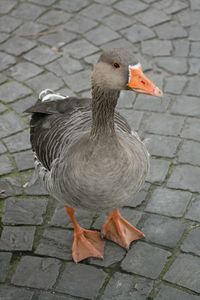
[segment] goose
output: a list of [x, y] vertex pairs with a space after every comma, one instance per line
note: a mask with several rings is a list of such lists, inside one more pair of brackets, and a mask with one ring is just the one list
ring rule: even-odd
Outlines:
[[[90, 257], [103, 258], [105, 239], [108, 239], [128, 249], [132, 241], [143, 238], [144, 234], [122, 217], [119, 209], [134, 200], [135, 193], [140, 190], [148, 171], [149, 165], [149, 154], [144, 144], [140, 139], [136, 132], [132, 131], [126, 120], [115, 110], [120, 93], [123, 90], [161, 97], [164, 93], [143, 73], [141, 64], [134, 55], [124, 48], [114, 48], [103, 51], [93, 70], [91, 78], [91, 90], [92, 98], [79, 98], [60, 95], [49, 89], [42, 90], [36, 103], [24, 112], [32, 114], [30, 124], [30, 137], [34, 158], [35, 170], [50, 195], [64, 205], [74, 227], [74, 237], [72, 247], [72, 258], [76, 263]], [[82, 228], [78, 223], [75, 216], [76, 208], [82, 209], [94, 212], [104, 212], [108, 214], [107, 219], [102, 226], [101, 232]]]

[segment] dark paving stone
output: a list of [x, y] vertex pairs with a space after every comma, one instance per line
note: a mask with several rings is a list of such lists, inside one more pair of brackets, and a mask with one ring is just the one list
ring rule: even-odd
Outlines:
[[[0, 252], [0, 267], [1, 265], [0, 272], [0, 282], [4, 282], [6, 278], [8, 272], [10, 261], [11, 261], [12, 253], [4, 252]], [[0, 297], [1, 295], [1, 286], [0, 288]]]
[[19, 171], [30, 169], [32, 169], [34, 166], [33, 154], [31, 150], [27, 150], [29, 151], [24, 151], [20, 153], [17, 153], [13, 155], [15, 160], [16, 165]]
[[199, 98], [198, 97], [194, 97], [181, 95], [181, 96], [176, 97], [175, 102], [174, 100], [171, 108], [171, 112], [175, 114], [179, 114], [197, 117], [200, 116]]
[[17, 35], [21, 35], [22, 36], [35, 38], [42, 32], [48, 29], [48, 26], [47, 26], [43, 24], [39, 24], [35, 22], [31, 21], [26, 21], [28, 22], [24, 22], [15, 32]]
[[145, 54], [152, 56], [166, 56], [171, 54], [172, 50], [172, 45], [170, 41], [160, 40], [155, 39], [155, 40], [146, 41], [142, 41], [142, 52]]
[[20, 199], [10, 198], [6, 200], [2, 220], [4, 224], [19, 225], [41, 225], [43, 222], [43, 217], [46, 212], [48, 203], [47, 199], [43, 198], [38, 198], [40, 199], [34, 198], [33, 197], [30, 199]]
[[7, 155], [1, 155], [0, 158], [0, 171], [1, 175], [3, 175], [11, 172], [14, 168], [11, 161], [8, 157]]
[[98, 23], [93, 20], [91, 20], [86, 17], [82, 16], [78, 14], [71, 19], [71, 20], [65, 24], [65, 28], [70, 31], [72, 31], [76, 33], [83, 33], [91, 29], [97, 25], [97, 24]]
[[147, 27], [143, 25], [137, 24], [134, 25], [126, 29], [121, 30], [121, 33], [125, 35], [127, 39], [131, 41], [132, 43], [136, 43], [145, 40], [147, 40], [154, 37], [155, 35], [155, 34], [152, 30]]
[[154, 191], [148, 204], [146, 209], [144, 210], [164, 215], [175, 217], [182, 217], [185, 212], [191, 198], [192, 194], [189, 192], [180, 191], [176, 190], [172, 190], [164, 188], [158, 188]]
[[6, 197], [10, 196], [14, 196], [22, 194], [21, 181], [20, 183], [19, 176], [18, 177], [11, 175], [13, 176], [8, 176], [0, 181], [0, 189], [5, 191], [5, 193]]
[[4, 141], [7, 147], [10, 152], [14, 152], [23, 150], [30, 149], [30, 135], [29, 130], [27, 130], [22, 132], [21, 132], [4, 139]]
[[23, 38], [18, 36], [15, 36], [11, 38], [2, 45], [1, 44], [1, 49], [7, 52], [16, 56], [18, 56], [25, 52], [26, 52], [36, 46], [36, 43], [37, 42], [26, 39]]
[[36, 228], [34, 227], [22, 226], [24, 227], [14, 226], [16, 227], [10, 226], [5, 226], [2, 232], [0, 242], [0, 248], [1, 250], [14, 251], [28, 251], [32, 250], [34, 237]]
[[167, 185], [169, 187], [178, 189], [189, 190], [193, 192], [200, 192], [199, 178], [200, 174], [200, 168], [195, 166], [185, 165], [180, 165], [176, 167], [169, 179]]
[[31, 94], [32, 92], [30, 89], [20, 83], [13, 81], [9, 81], [11, 82], [4, 83], [4, 84], [0, 86], [0, 99], [4, 102], [6, 103], [11, 102], [24, 97]]
[[47, 65], [46, 68], [53, 73], [54, 73], [59, 77], [63, 78], [68, 74], [72, 74], [82, 70], [83, 68], [83, 67], [79, 61], [71, 58], [70, 57], [65, 55], [65, 56]]
[[199, 57], [200, 55], [200, 42], [192, 42], [191, 45], [190, 56]]
[[[91, 77], [91, 71], [87, 70], [85, 70], [80, 72], [79, 72], [72, 75], [67, 75], [64, 79], [64, 80], [70, 89], [71, 89], [75, 92], [79, 92], [85, 90], [90, 89], [91, 85], [90, 79]], [[77, 84], [78, 81], [78, 86]]]
[[144, 10], [148, 7], [148, 6], [140, 1], [134, 1], [134, 3], [130, 0], [123, 0], [114, 5], [115, 8], [120, 11], [128, 15], [132, 15]]
[[200, 25], [193, 25], [195, 26], [191, 26], [189, 30], [189, 39], [193, 41], [199, 41], [200, 39], [200, 32], [199, 34], [200, 30]]
[[[95, 299], [93, 298], [97, 296], [97, 293], [99, 289], [102, 285], [106, 277], [106, 275], [102, 270], [89, 266], [81, 264], [67, 263], [64, 271], [61, 276], [57, 286], [56, 291], [69, 294], [73, 296], [81, 297], [89, 299]], [[81, 284], [79, 284], [79, 288], [77, 290], [77, 282], [81, 282]]]
[[58, 32], [54, 33], [50, 33], [42, 36], [38, 40], [50, 46], [54, 47], [58, 47], [58, 48], [62, 47], [66, 44], [70, 42], [76, 38], [76, 36], [75, 34], [68, 31], [64, 31], [63, 29], [59, 30], [58, 28]]
[[88, 2], [87, 0], [73, 0], [75, 1], [67, 0], [61, 0], [57, 2], [54, 6], [54, 7], [62, 9], [67, 11], [71, 13], [74, 12], [78, 11], [82, 9], [86, 6], [87, 6]]
[[61, 79], [57, 77], [53, 74], [49, 72], [49, 73], [42, 74], [32, 79], [30, 79], [26, 81], [27, 85], [31, 87], [35, 92], [39, 93], [43, 90], [49, 88], [53, 89], [51, 90], [56, 90], [60, 88], [64, 85], [64, 83]]
[[187, 57], [189, 53], [189, 49], [190, 45], [189, 41], [188, 41], [184, 39], [183, 40], [181, 39], [177, 39], [179, 40], [174, 40], [173, 43], [175, 49], [174, 54], [175, 56], [186, 57]]
[[144, 121], [145, 131], [150, 133], [164, 135], [168, 135], [175, 136], [179, 135], [180, 132], [182, 127], [183, 127], [184, 119], [183, 117], [174, 116], [170, 115], [166, 115], [157, 113], [152, 113], [147, 116], [146, 117]]
[[100, 299], [105, 300], [114, 300], [112, 299], [122, 300], [126, 299], [127, 300], [145, 300], [152, 289], [153, 285], [152, 281], [148, 279], [143, 278], [131, 275], [123, 274], [116, 272], [110, 280], [106, 287], [103, 297]]
[[192, 139], [199, 141], [200, 141], [200, 130], [199, 132], [200, 121], [199, 119], [191, 118], [187, 118], [186, 122], [182, 131], [181, 134], [182, 137]]
[[200, 284], [199, 286], [200, 276], [199, 269], [200, 259], [199, 257], [195, 257], [191, 255], [187, 254], [180, 254], [174, 262], [169, 270], [164, 277], [164, 279], [170, 282], [175, 283], [179, 285], [199, 293], [200, 291]]
[[16, 6], [17, 2], [18, 1], [13, 0], [9, 1], [3, 0], [1, 0], [0, 6], [0, 10], [1, 14], [7, 14], [9, 12]]
[[198, 198], [197, 198], [192, 201], [190, 206], [185, 216], [185, 218], [195, 221], [200, 222], [200, 199]]
[[99, 21], [103, 19], [102, 18], [112, 13], [113, 11], [113, 9], [111, 7], [102, 5], [100, 4], [92, 4], [80, 12], [81, 14], [90, 19], [99, 20]]
[[181, 244], [181, 249], [182, 251], [192, 253], [197, 255], [200, 256], [200, 228], [195, 228], [191, 231], [190, 231], [187, 237], [184, 241], [182, 245]]
[[14, 57], [3, 52], [0, 52], [0, 71], [2, 71], [10, 67], [14, 64], [15, 64], [16, 60]]
[[120, 114], [125, 117], [129, 124], [132, 130], [136, 130], [137, 131], [139, 129], [141, 121], [142, 121], [143, 113], [141, 112], [128, 109], [120, 109]]
[[32, 77], [36, 76], [42, 72], [43, 70], [34, 64], [27, 62], [19, 62], [19, 63], [9, 69], [9, 75], [13, 77], [17, 80], [20, 81], [24, 81]]
[[75, 58], [80, 59], [86, 56], [98, 51], [99, 49], [87, 41], [83, 39], [76, 41], [72, 43], [71, 43], [63, 48], [64, 53], [66, 53], [73, 56]]
[[161, 135], [155, 135], [151, 134], [153, 135], [147, 135], [145, 136], [145, 140], [147, 140], [146, 145], [150, 154], [151, 155], [173, 158], [176, 154], [177, 148], [181, 140], [180, 138], [163, 136]]
[[158, 277], [167, 261], [167, 259], [171, 254], [171, 253], [162, 249], [147, 244], [142, 242], [137, 242], [137, 244], [132, 247], [127, 254], [121, 265], [122, 269], [126, 271], [135, 273], [139, 275], [155, 279]]
[[65, 260], [71, 260], [71, 251], [73, 239], [73, 231], [66, 230], [62, 229], [51, 228], [46, 230], [45, 231], [42, 237], [38, 246], [35, 251], [35, 253], [44, 256], [48, 256], [57, 258]]
[[151, 8], [147, 10], [146, 11], [136, 15], [136, 19], [140, 22], [144, 24], [149, 27], [151, 27], [165, 22], [171, 19], [170, 18], [168, 15], [167, 15], [161, 10], [159, 10], [155, 8]]
[[0, 23], [0, 31], [2, 32], [11, 33], [13, 31], [22, 24], [22, 20], [11, 17], [12, 16], [4, 15], [6, 16], [1, 16]]
[[[56, 294], [54, 293], [56, 292], [49, 293], [45, 292], [47, 293], [43, 292], [45, 293], [41, 293], [38, 299], [39, 300], [77, 300], [77, 298], [71, 296], [67, 295], [67, 296]], [[83, 298], [78, 298], [80, 300]]]
[[118, 14], [114, 14], [113, 12], [113, 14], [103, 19], [103, 23], [105, 24], [114, 30], [119, 30], [125, 27], [127, 27], [131, 25], [132, 25], [133, 21], [132, 20], [127, 18], [127, 15], [126, 17], [122, 15]]
[[96, 45], [100, 45], [108, 42], [112, 40], [116, 39], [120, 37], [119, 34], [112, 30], [110, 28], [103, 25], [100, 26], [84, 34], [85, 37], [90, 41]]
[[177, 94], [181, 94], [186, 84], [187, 80], [187, 78], [182, 76], [172, 76], [168, 78], [166, 78], [165, 83], [165, 85], [164, 92], [168, 93]]
[[4, 137], [8, 135], [12, 134], [23, 129], [27, 127], [27, 125], [22, 121], [21, 120], [16, 114], [10, 111], [11, 112], [5, 112], [5, 113], [1, 115], [0, 124], [0, 137]]
[[181, 237], [184, 231], [186, 226], [181, 221], [166, 217], [154, 215], [149, 215], [146, 220], [142, 229], [145, 235], [145, 240], [150, 241], [154, 243], [173, 248], [174, 247], [175, 247], [178, 241]]
[[37, 19], [45, 10], [45, 8], [40, 6], [35, 5], [30, 3], [22, 3], [17, 6], [17, 7], [12, 13], [13, 16], [17, 17], [22, 19], [33, 20]]
[[186, 90], [186, 93], [189, 95], [200, 96], [200, 88], [198, 82], [199, 84], [198, 77], [195, 77], [191, 79], [190, 78], [188, 86]]
[[32, 299], [34, 292], [24, 288], [19, 288], [11, 286], [3, 285], [5, 286], [0, 286], [0, 299], [5, 300], [14, 300], [18, 299], [23, 300], [32, 300]]
[[183, 38], [187, 36], [187, 32], [179, 23], [175, 21], [172, 21], [155, 27], [155, 30], [157, 34], [160, 39], [166, 39], [166, 40], [170, 39]]
[[12, 278], [11, 282], [16, 285], [31, 287], [46, 290], [52, 288], [52, 287], [56, 282], [61, 264], [59, 260], [52, 258], [46, 258], [27, 256], [23, 256], [19, 264], [13, 277]]
[[25, 59], [29, 60], [30, 61], [40, 65], [44, 65], [54, 60], [60, 56], [61, 55], [57, 53], [55, 54], [52, 49], [49, 48], [44, 46], [37, 46], [39, 47], [35, 48], [24, 55]]
[[11, 103], [10, 105], [15, 111], [21, 115], [23, 115], [25, 109], [29, 108], [30, 107], [36, 102], [37, 98], [37, 97], [32, 95], [30, 96], [29, 96], [14, 102], [15, 103]]
[[164, 160], [160, 159], [151, 158], [150, 163], [150, 169], [147, 176], [146, 181], [153, 183], [160, 183], [164, 181], [168, 172], [169, 166], [170, 165], [169, 161]]
[[200, 143], [192, 141], [184, 140], [184, 141], [178, 153], [178, 161], [180, 162], [187, 163], [200, 166], [200, 157], [199, 155]]
[[156, 295], [155, 300], [173, 300], [171, 299], [178, 300], [198, 300], [199, 298], [199, 296], [197, 296], [187, 293], [186, 292], [179, 289], [174, 288], [169, 286], [166, 286], [162, 284], [159, 293]]
[[52, 26], [54, 26], [63, 23], [67, 22], [70, 19], [71, 15], [63, 11], [53, 10], [51, 10], [41, 16], [37, 21], [37, 22]]
[[187, 72], [187, 63], [185, 59], [186, 58], [178, 57], [158, 57], [156, 60], [158, 67], [162, 68], [165, 70], [174, 74], [183, 74]]

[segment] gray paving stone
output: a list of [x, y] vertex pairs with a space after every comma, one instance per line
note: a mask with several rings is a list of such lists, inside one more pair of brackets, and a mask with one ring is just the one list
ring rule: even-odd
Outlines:
[[110, 28], [103, 25], [100, 25], [100, 26], [84, 34], [87, 39], [96, 45], [100, 45], [110, 41], [116, 39], [120, 37], [119, 34], [112, 30]]
[[87, 41], [83, 39], [76, 41], [69, 44], [63, 48], [64, 54], [67, 53], [68, 55], [72, 55], [75, 58], [80, 59], [86, 56], [94, 53], [98, 51], [99, 49]]
[[189, 10], [185, 10], [177, 14], [178, 19], [179, 19], [181, 24], [185, 27], [193, 25], [200, 24], [199, 13], [198, 11], [194, 11], [187, 9]]
[[47, 65], [46, 68], [47, 69], [53, 73], [54, 73], [59, 77], [63, 78], [67, 75], [65, 74], [72, 74], [82, 70], [83, 68], [83, 67], [79, 61], [71, 58], [71, 57], [65, 55], [65, 56]]
[[191, 9], [194, 10], [199, 10], [200, 8], [200, 4], [198, 0], [190, 0], [191, 5]]
[[0, 43], [4, 42], [5, 41], [9, 38], [9, 34], [5, 33], [2, 33], [1, 31], [0, 36]]
[[[131, 42], [124, 38], [119, 38], [121, 39], [117, 39], [109, 42], [102, 45], [100, 45], [101, 50], [102, 49], [115, 48], [123, 48], [123, 47], [128, 49], [133, 52], [136, 52], [136, 48]], [[100, 53], [99, 53], [95, 55], [99, 58]]]
[[33, 246], [33, 242], [36, 228], [35, 227], [21, 226], [14, 226], [16, 227], [10, 226], [5, 226], [2, 232], [0, 240], [0, 248], [1, 250], [14, 251], [31, 251]]
[[16, 79], [16, 80], [20, 81], [24, 81], [28, 79], [36, 76], [42, 72], [43, 70], [34, 64], [27, 62], [19, 62], [19, 63], [9, 69], [9, 75]]
[[162, 183], [165, 179], [168, 172], [169, 166], [170, 165], [169, 161], [164, 160], [160, 159], [151, 158], [150, 163], [150, 169], [147, 176], [146, 181], [153, 183]]
[[200, 120], [196, 118], [187, 118], [186, 122], [185, 123], [184, 127], [181, 133], [181, 136], [185, 138], [192, 139], [199, 141], [200, 141], [200, 133], [199, 128], [200, 124]]
[[30, 135], [29, 130], [28, 130], [21, 132], [11, 136], [4, 139], [4, 141], [8, 149], [11, 153], [14, 152], [23, 150], [30, 149]]
[[170, 41], [161, 40], [153, 39], [155, 40], [146, 41], [142, 41], [142, 52], [145, 54], [152, 56], [166, 56], [171, 54], [172, 50], [172, 45]]
[[71, 260], [71, 251], [73, 239], [73, 231], [65, 230], [63, 229], [51, 228], [45, 230], [43, 235], [35, 251], [35, 253], [43, 256], [48, 256], [58, 258], [64, 260]]
[[185, 190], [189, 190], [193, 192], [200, 192], [199, 178], [200, 174], [200, 168], [195, 166], [187, 165], [178, 165], [173, 172], [168, 181], [167, 186], [172, 188], [176, 188]]
[[11, 170], [12, 172], [14, 168], [11, 161], [8, 157], [7, 155], [1, 155], [0, 158], [0, 171], [1, 175], [3, 175], [11, 172]]
[[133, 104], [135, 100], [136, 95], [131, 92], [133, 91], [122, 91], [120, 94], [120, 96], [118, 100], [117, 106], [117, 110], [120, 109], [124, 108], [129, 109], [133, 108]]
[[60, 88], [64, 85], [64, 82], [59, 78], [53, 74], [49, 72], [48, 73], [42, 74], [32, 79], [30, 79], [26, 81], [27, 85], [31, 87], [35, 92], [39, 93], [43, 90], [47, 88], [49, 88], [53, 90], [56, 90]]
[[187, 57], [189, 53], [189, 49], [190, 45], [189, 41], [183, 39], [182, 41], [182, 39], [178, 39], [173, 41], [174, 49], [175, 50], [174, 53], [175, 56], [186, 57]]
[[0, 181], [0, 189], [5, 191], [5, 193], [6, 197], [11, 196], [16, 196], [22, 194], [21, 181], [20, 183], [19, 176], [18, 177], [11, 175], [13, 176], [8, 176]]
[[195, 221], [200, 222], [200, 200], [199, 198], [195, 198], [197, 199], [194, 199], [191, 203], [187, 212], [185, 216], [185, 218]]
[[62, 29], [58, 29], [58, 32], [54, 33], [50, 33], [42, 36], [39, 38], [39, 42], [40, 41], [48, 45], [48, 46], [57, 47], [59, 48], [64, 46], [66, 44], [70, 42], [76, 38], [76, 36], [75, 34], [68, 31], [66, 31]]
[[183, 74], [187, 72], [187, 63], [185, 59], [186, 58], [178, 57], [158, 57], [156, 60], [158, 67], [162, 68], [168, 72], [170, 72], [174, 74]]
[[[152, 111], [157, 112], [164, 112], [166, 111], [170, 101], [170, 97], [168, 96], [158, 99], [158, 97], [152, 97], [154, 96], [149, 97], [146, 95], [144, 95], [140, 94], [142, 95], [137, 95], [136, 101], [134, 105], [134, 108], [138, 110]], [[160, 88], [160, 85], [159, 86]]]
[[178, 160], [179, 162], [192, 164], [198, 166], [200, 166], [200, 156], [199, 158], [200, 143], [192, 141], [184, 140], [183, 144], [180, 149], [178, 153]]
[[[50, 6], [56, 2], [56, 0], [43, 0], [42, 3], [42, 5], [46, 6]], [[38, 4], [41, 4], [41, 1], [39, 0], [30, 0], [30, 2]]]
[[134, 1], [134, 3], [130, 0], [123, 0], [114, 5], [115, 8], [120, 11], [128, 15], [131, 15], [136, 14], [141, 11], [145, 10], [148, 6], [140, 1]]
[[72, 31], [76, 33], [83, 33], [91, 29], [97, 25], [97, 24], [98, 23], [93, 20], [88, 19], [88, 18], [81, 15], [77, 14], [71, 20], [65, 24], [65, 28], [70, 31]]
[[[82, 264], [76, 265], [73, 263], [67, 263], [64, 271], [61, 276], [57, 286], [56, 291], [69, 294], [73, 296], [81, 297], [89, 299], [95, 299], [93, 298], [97, 296], [97, 293], [99, 289], [102, 285], [106, 277], [106, 275], [102, 270], [95, 268], [91, 266], [84, 265]], [[77, 290], [77, 282], [81, 282], [81, 284]]]
[[23, 300], [32, 300], [32, 299], [34, 292], [24, 288], [19, 288], [11, 286], [5, 285], [4, 286], [0, 286], [0, 298], [3, 300], [14, 300], [18, 299]]
[[109, 5], [114, 3], [115, 2], [117, 1], [115, 0], [96, 0], [97, 3]]
[[100, 4], [92, 4], [80, 12], [81, 14], [90, 19], [99, 20], [99, 21], [103, 19], [102, 18], [112, 13], [113, 11], [113, 9], [111, 7], [102, 5]]
[[186, 226], [185, 225], [182, 221], [162, 216], [152, 215], [153, 214], [147, 216], [147, 218], [142, 229], [145, 235], [145, 240], [158, 244], [169, 247], [174, 248], [181, 237], [184, 231]]
[[152, 30], [147, 27], [143, 25], [137, 24], [134, 25], [126, 29], [121, 30], [121, 33], [125, 35], [127, 39], [131, 41], [132, 43], [136, 43], [145, 40], [147, 40], [154, 37], [155, 35], [155, 34]]
[[22, 21], [19, 19], [17, 19], [7, 15], [3, 16], [1, 16], [0, 25], [0, 29], [1, 27], [0, 31], [2, 32], [11, 33], [13, 31], [22, 24]]
[[12, 16], [14, 16], [22, 19], [33, 20], [33, 21], [39, 17], [45, 10], [45, 8], [40, 6], [35, 5], [30, 3], [22, 3], [18, 5], [17, 8], [12, 11]]
[[[28, 195], [48, 195], [47, 191], [45, 189], [42, 184], [39, 180], [39, 178], [37, 181], [29, 186], [28, 186], [23, 190], [25, 190], [25, 194]], [[26, 181], [25, 179], [24, 184], [28, 182], [29, 182], [33, 175], [33, 171], [31, 175], [29, 173], [29, 178], [26, 178]]]
[[144, 203], [147, 193], [148, 192], [144, 190], [140, 190], [135, 196], [134, 194], [134, 199], [130, 200], [127, 204], [126, 206], [131, 207], [136, 207], [141, 205], [142, 203], [143, 201]]
[[13, 81], [9, 81], [11, 82], [7, 82], [0, 86], [0, 99], [4, 102], [6, 103], [11, 102], [24, 97], [31, 94], [32, 92], [30, 89], [20, 83]]
[[[50, 293], [44, 292], [42, 293], [41, 293], [38, 299], [39, 300], [76, 300], [78, 299], [76, 298], [68, 295], [67, 296], [56, 294], [55, 293], [55, 292]], [[80, 300], [84, 299], [82, 298], [78, 298]]]
[[189, 32], [189, 39], [193, 41], [199, 41], [200, 39], [200, 25], [194, 25], [190, 27]]
[[200, 57], [200, 42], [192, 42], [191, 45], [190, 56], [199, 57]]
[[7, 14], [9, 12], [16, 6], [17, 2], [18, 1], [13, 0], [9, 1], [3, 0], [1, 0], [0, 6], [0, 10], [1, 14]]
[[14, 57], [3, 52], [0, 52], [0, 71], [2, 71], [10, 67], [14, 64], [15, 64], [16, 60], [15, 57]]
[[151, 27], [165, 22], [171, 19], [170, 18], [168, 15], [167, 15], [161, 10], [159, 10], [155, 8], [151, 8], [147, 10], [146, 11], [136, 15], [136, 19], [140, 22], [144, 24], [149, 27]]
[[200, 87], [198, 83], [199, 82], [197, 77], [193, 77], [193, 78], [189, 80], [189, 82], [188, 86], [186, 90], [186, 94], [190, 95], [199, 96], [200, 96]]
[[15, 160], [16, 165], [19, 171], [30, 169], [32, 169], [34, 166], [33, 155], [32, 151], [31, 151], [27, 150], [29, 151], [24, 151], [20, 153], [17, 153], [13, 155]]
[[122, 269], [126, 271], [136, 273], [139, 275], [154, 279], [158, 277], [167, 261], [167, 259], [171, 254], [170, 252], [142, 242], [137, 242], [137, 244], [132, 247], [127, 254], [121, 265]]
[[183, 127], [184, 119], [183, 117], [168, 115], [161, 114], [157, 113], [152, 113], [145, 117], [144, 124], [145, 131], [150, 133], [164, 135], [168, 135], [175, 136], [179, 135], [182, 127]]
[[14, 32], [18, 35], [28, 37], [32, 37], [32, 38], [36, 37], [42, 32], [48, 29], [48, 27], [47, 26], [43, 24], [39, 24], [35, 22], [31, 21], [27, 21], [25, 22]]
[[150, 154], [151, 155], [173, 158], [176, 154], [177, 148], [181, 140], [180, 138], [163, 136], [161, 135], [146, 135], [145, 138], [146, 141], [147, 139], [146, 145]]
[[0, 103], [0, 113], [1, 113], [7, 110], [7, 108], [4, 104]]
[[1, 141], [0, 146], [0, 154], [5, 153], [7, 150], [3, 143]]
[[0, 74], [0, 84], [5, 83], [3, 82], [7, 81], [8, 78], [3, 74]]
[[15, 110], [15, 111], [21, 115], [23, 115], [24, 110], [32, 106], [36, 101], [37, 97], [36, 97], [32, 95], [30, 96], [29, 96], [14, 102], [9, 105]]
[[150, 200], [146, 207], [145, 211], [156, 213], [168, 216], [177, 217], [181, 217], [183, 216], [190, 201], [192, 195], [190, 192], [186, 192], [177, 190], [171, 190], [166, 188], [160, 187], [158, 187], [153, 193], [151, 196]]
[[82, 9], [86, 6], [87, 6], [88, 2], [87, 0], [73, 0], [75, 1], [67, 0], [61, 0], [57, 2], [54, 6], [54, 7], [62, 9], [67, 11], [71, 13], [74, 12], [76, 12]]
[[[4, 252], [0, 252], [0, 267], [1, 265], [0, 274], [0, 282], [4, 282], [6, 278], [9, 268], [10, 260], [11, 262], [12, 253]], [[1, 295], [1, 289], [0, 291], [0, 297]]]
[[[177, 12], [182, 10], [188, 7], [188, 4], [184, 2], [177, 0], [175, 1], [169, 1], [169, 6], [165, 8], [164, 7], [164, 11], [168, 14], [173, 14], [177, 13]], [[156, 5], [156, 4], [157, 3], [153, 4]]]
[[198, 97], [194, 97], [181, 95], [182, 96], [176, 97], [176, 98], [172, 105], [171, 110], [171, 112], [175, 114], [179, 114], [199, 117], [200, 115], [199, 99]]
[[[91, 71], [87, 70], [83, 70], [83, 71], [76, 73], [72, 75], [67, 75], [64, 79], [65, 82], [68, 86], [71, 89], [75, 92], [79, 92], [85, 90], [90, 89], [91, 85], [90, 79], [91, 77]], [[78, 81], [78, 86], [77, 84]]]
[[171, 21], [171, 22], [166, 23], [158, 26], [154, 28], [157, 34], [160, 39], [170, 39], [183, 38], [187, 36], [187, 32], [179, 23], [175, 21]]
[[54, 9], [50, 10], [46, 13], [44, 14], [39, 18], [38, 18], [37, 22], [52, 26], [54, 26], [63, 23], [67, 22], [70, 19], [71, 15], [63, 11], [53, 10]]
[[155, 300], [170, 300], [174, 299], [179, 300], [198, 300], [199, 298], [199, 296], [196, 296], [192, 294], [186, 293], [186, 292], [179, 289], [174, 288], [169, 286], [166, 286], [162, 284], [159, 293], [156, 295]]
[[139, 129], [140, 125], [143, 115], [143, 113], [138, 111], [135, 111], [131, 109], [120, 109], [120, 114], [125, 117], [129, 124], [132, 130], [138, 131], [137, 130]]
[[40, 65], [44, 65], [54, 60], [60, 56], [61, 55], [57, 53], [55, 54], [52, 49], [49, 48], [44, 46], [38, 46], [24, 55], [24, 58], [30, 61]]
[[191, 231], [190, 231], [187, 237], [184, 241], [182, 245], [181, 246], [181, 250], [185, 252], [192, 253], [196, 255], [200, 256], [200, 228], [195, 228]]
[[123, 299], [130, 300], [134, 299], [141, 300], [145, 300], [152, 289], [153, 285], [152, 281], [148, 279], [126, 274], [124, 274], [117, 272], [111, 278], [109, 282], [106, 287], [102, 300], [111, 300], [115, 299], [120, 300], [125, 300]]
[[37, 42], [26, 39], [23, 38], [18, 36], [13, 36], [15, 37], [12, 37], [8, 40], [2, 45], [1, 44], [1, 49], [11, 54], [13, 54], [16, 56], [22, 55], [21, 54], [26, 52], [36, 46], [36, 43]]
[[181, 94], [186, 84], [187, 80], [187, 78], [182, 76], [172, 76], [168, 78], [166, 78], [165, 83], [165, 85], [164, 92], [168, 93], [177, 94]]
[[5, 113], [1, 115], [0, 124], [0, 137], [4, 137], [8, 135], [12, 134], [25, 128], [26, 126], [27, 125], [23, 122], [21, 120], [16, 114], [10, 111], [11, 112], [5, 112]]
[[119, 30], [123, 28], [127, 27], [133, 24], [133, 20], [128, 18], [126, 15], [126, 17], [122, 15], [114, 13], [113, 14], [107, 17], [102, 20], [104, 24], [105, 24], [114, 30]]
[[38, 198], [30, 197], [32, 198], [24, 199], [19, 199], [11, 198], [7, 199], [5, 203], [3, 216], [2, 218], [3, 224], [18, 225], [40, 225], [43, 223], [43, 219], [45, 212], [46, 214], [47, 206], [48, 202], [46, 198], [42, 198], [36, 199]]
[[200, 288], [199, 284], [200, 276], [199, 269], [200, 259], [199, 257], [195, 257], [191, 255], [187, 254], [180, 254], [174, 262], [169, 270], [164, 277], [164, 279], [168, 281], [190, 289], [199, 293], [200, 292]]
[[61, 264], [59, 260], [52, 258], [46, 258], [27, 256], [23, 256], [21, 260], [11, 281], [14, 285], [24, 286], [47, 290], [48, 289], [52, 288], [52, 287], [56, 282]]
[[199, 74], [200, 69], [200, 65], [199, 58], [192, 58], [190, 59], [189, 60], [189, 70], [188, 75], [194, 75]]

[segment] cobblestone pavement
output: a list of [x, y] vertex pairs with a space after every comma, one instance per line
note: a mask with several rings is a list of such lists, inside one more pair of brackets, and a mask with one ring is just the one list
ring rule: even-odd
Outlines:
[[[1, 227], [0, 250], [0, 300], [64, 300], [68, 299], [135, 300], [153, 299], [158, 300], [200, 300], [200, 229], [200, 105], [199, 101], [200, 91], [200, 0], [49, 0], [0, 0], [0, 139], [0, 171], [2, 175], [0, 179], [0, 189], [5, 191], [0, 200]], [[106, 242], [105, 260], [90, 259], [77, 265], [71, 262], [72, 227], [63, 208], [58, 206], [37, 183], [29, 187], [23, 188], [23, 184], [31, 177], [33, 164], [30, 148], [28, 124], [29, 117], [22, 112], [35, 101], [40, 90], [50, 88], [67, 95], [88, 95], [90, 86], [90, 74], [92, 67], [104, 47], [125, 47], [137, 54], [146, 72], [166, 92], [163, 99], [128, 93], [122, 93], [118, 106], [120, 111], [129, 121], [131, 126], [147, 141], [149, 150], [152, 156], [150, 173], [144, 186], [137, 196], [137, 204], [134, 208], [131, 202], [123, 211], [124, 216], [144, 231], [146, 238], [132, 245], [128, 252], [110, 242]], [[88, 228], [100, 228], [104, 217], [79, 211], [78, 216], [79, 223]]]

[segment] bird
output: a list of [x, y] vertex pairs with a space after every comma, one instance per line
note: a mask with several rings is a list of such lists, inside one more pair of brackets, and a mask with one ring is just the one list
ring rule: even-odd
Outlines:
[[[38, 176], [50, 195], [64, 205], [74, 227], [74, 234], [72, 246], [72, 259], [77, 263], [87, 258], [94, 257], [102, 259], [104, 254], [105, 239], [111, 240], [127, 250], [131, 243], [144, 237], [143, 233], [127, 221], [121, 214], [119, 209], [132, 201], [134, 204], [134, 196], [140, 189], [145, 180], [149, 167], [149, 154], [145, 145], [141, 140], [136, 132], [132, 131], [127, 121], [116, 110], [116, 105], [121, 91], [131, 91], [159, 97], [163, 97], [163, 92], [143, 73], [142, 66], [135, 55], [125, 48], [112, 48], [103, 51], [93, 69], [91, 76], [91, 98], [83, 98], [64, 96], [54, 92], [50, 89], [46, 89], [41, 92], [36, 103], [24, 112], [31, 114], [30, 127], [30, 139], [34, 156], [34, 165]], [[107, 218], [100, 231], [86, 229], [80, 226], [75, 216], [76, 208], [94, 212], [107, 212]]]

